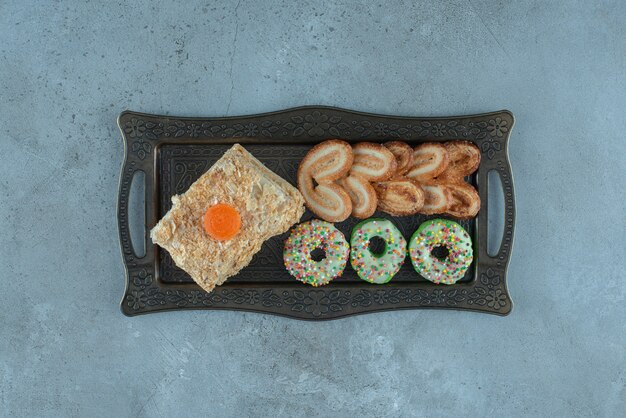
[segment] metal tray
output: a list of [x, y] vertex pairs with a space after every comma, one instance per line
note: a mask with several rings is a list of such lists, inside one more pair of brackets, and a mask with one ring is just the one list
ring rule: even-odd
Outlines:
[[[515, 120], [509, 111], [454, 117], [407, 117], [378, 115], [327, 107], [300, 107], [283, 111], [247, 116], [208, 118], [169, 117], [126, 111], [119, 115], [118, 122], [125, 144], [125, 156], [121, 174], [118, 201], [118, 220], [121, 248], [126, 271], [126, 288], [121, 304], [122, 313], [129, 315], [176, 309], [222, 309], [255, 311], [311, 320], [330, 319], [360, 313], [398, 309], [429, 308], [461, 309], [507, 315], [513, 305], [506, 286], [506, 274], [511, 252], [515, 214], [513, 183], [507, 152], [507, 142]], [[300, 283], [289, 276], [282, 263], [282, 249], [286, 234], [270, 239], [245, 269], [209, 294], [205, 292], [183, 271], [177, 268], [167, 253], [151, 243], [148, 232], [170, 208], [172, 195], [182, 193], [221, 156], [231, 144], [240, 143], [272, 170], [294, 184], [298, 163], [312, 145], [328, 138], [341, 138], [351, 142], [401, 139], [413, 145], [425, 141], [467, 140], [476, 143], [482, 151], [482, 160], [478, 171], [468, 179], [478, 190], [482, 203], [477, 219], [460, 222], [474, 239], [475, 259], [466, 276], [454, 285], [435, 285], [421, 278], [413, 269], [409, 259], [390, 283], [383, 285], [370, 284], [359, 279], [348, 263], [344, 275], [325, 286], [314, 288]], [[487, 252], [487, 176], [494, 169], [500, 177], [504, 195], [504, 233], [498, 253], [491, 257]], [[145, 255], [139, 258], [132, 245], [128, 216], [131, 182], [137, 172], [143, 172], [145, 181]], [[393, 217], [377, 213], [392, 220], [408, 239], [422, 221], [438, 216]], [[351, 218], [336, 225], [348, 237], [356, 219]], [[313, 216], [307, 211], [302, 220]]]

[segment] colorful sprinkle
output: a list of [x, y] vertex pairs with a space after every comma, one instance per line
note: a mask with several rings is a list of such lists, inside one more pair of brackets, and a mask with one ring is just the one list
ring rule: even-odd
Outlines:
[[[358, 274], [360, 278], [371, 283], [381, 284], [386, 283], [392, 279], [402, 266], [404, 262], [406, 251], [406, 241], [398, 229], [389, 221], [385, 219], [374, 218], [362, 222], [356, 225], [352, 232], [351, 243], [351, 265]], [[385, 247], [382, 254], [374, 254], [369, 250], [370, 240], [375, 237], [379, 237], [385, 241]]]
[[[308, 222], [301, 223], [294, 228], [285, 243], [283, 256], [285, 266], [291, 275], [300, 281], [315, 287], [327, 284], [332, 280], [342, 274], [346, 264], [349, 253], [349, 246], [343, 234], [330, 223], [314, 219]], [[323, 249], [326, 257], [319, 261], [312, 260], [311, 253], [316, 249]]]
[[[473, 254], [470, 236], [460, 225], [454, 222], [442, 219], [435, 219], [422, 224], [411, 238], [409, 253], [414, 267], [418, 273], [428, 280], [434, 283], [453, 284], [462, 278], [473, 261]], [[442, 246], [448, 249], [448, 255], [443, 261], [432, 254], [433, 249]]]

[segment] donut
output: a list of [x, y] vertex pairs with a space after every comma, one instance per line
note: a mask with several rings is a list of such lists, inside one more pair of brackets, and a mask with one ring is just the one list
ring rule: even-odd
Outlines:
[[[330, 223], [317, 219], [299, 224], [292, 231], [285, 243], [283, 255], [284, 264], [289, 273], [301, 282], [317, 287], [326, 284], [343, 273], [350, 252], [349, 246], [343, 234]], [[318, 248], [325, 252], [324, 258], [319, 261], [313, 260], [311, 253]]]
[[[468, 233], [458, 224], [452, 221], [441, 219], [433, 219], [433, 220], [422, 223], [410, 239], [409, 248], [409, 254], [414, 268], [422, 277], [436, 284], [454, 284], [464, 276], [473, 259], [472, 241]], [[433, 254], [434, 249], [442, 250], [445, 254]]]
[[[405, 239], [393, 223], [388, 220], [380, 218], [371, 218], [357, 224], [352, 231], [350, 259], [352, 266], [361, 279], [371, 283], [382, 284], [389, 282], [400, 269], [405, 260], [407, 244]], [[385, 242], [384, 250], [379, 254], [374, 254], [369, 248], [370, 240], [375, 237], [382, 238]]]

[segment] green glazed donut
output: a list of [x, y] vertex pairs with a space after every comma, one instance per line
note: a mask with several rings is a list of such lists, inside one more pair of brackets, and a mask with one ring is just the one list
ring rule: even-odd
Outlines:
[[[433, 220], [422, 223], [410, 239], [409, 252], [413, 266], [421, 276], [434, 283], [453, 284], [462, 278], [472, 262], [473, 258], [472, 241], [469, 235], [457, 222], [441, 219], [433, 219]], [[440, 258], [432, 254], [434, 248], [445, 247], [448, 253], [445, 258]]]
[[[405, 260], [407, 244], [405, 239], [392, 222], [382, 218], [371, 218], [357, 224], [352, 231], [351, 240], [351, 251], [350, 258], [352, 266], [360, 278], [371, 283], [382, 284], [389, 282], [400, 269]], [[386, 241], [384, 251], [380, 254], [375, 254], [370, 251], [369, 246], [370, 240], [376, 236]]]

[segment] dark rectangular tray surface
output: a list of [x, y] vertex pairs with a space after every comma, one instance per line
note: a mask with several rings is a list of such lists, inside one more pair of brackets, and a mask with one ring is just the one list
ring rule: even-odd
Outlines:
[[[118, 217], [122, 250], [127, 271], [127, 288], [121, 304], [123, 313], [130, 315], [172, 309], [227, 309], [261, 311], [304, 319], [330, 319], [352, 314], [383, 310], [430, 307], [466, 309], [504, 315], [511, 311], [512, 304], [505, 281], [514, 225], [514, 206], [513, 187], [507, 155], [507, 142], [513, 123], [513, 116], [507, 111], [481, 115], [446, 118], [410, 118], [367, 114], [332, 108], [307, 107], [261, 115], [224, 118], [178, 118], [129, 112], [122, 113], [118, 121], [126, 146], [126, 156], [120, 182]], [[326, 286], [315, 288], [296, 282], [283, 267], [282, 252], [287, 233], [269, 239], [245, 269], [209, 294], [205, 292], [183, 271], [176, 266], [167, 252], [150, 243], [149, 231], [170, 208], [172, 195], [182, 193], [235, 143], [239, 142], [270, 169], [294, 185], [298, 164], [312, 145], [330, 137], [346, 139], [350, 142], [369, 141], [383, 142], [400, 138], [412, 145], [427, 141], [468, 140], [478, 144], [483, 153], [480, 169], [466, 180], [477, 188], [483, 202], [477, 219], [458, 221], [474, 239], [475, 259], [464, 278], [455, 285], [434, 285], [417, 274], [408, 259], [390, 283], [383, 285], [370, 284], [360, 280], [348, 262], [343, 275]], [[497, 169], [505, 194], [505, 228], [500, 251], [492, 258], [486, 252], [487, 196], [487, 172]], [[146, 255], [139, 259], [133, 250], [128, 227], [127, 208], [131, 181], [137, 171], [145, 172], [146, 208]], [[377, 213], [395, 223], [407, 240], [423, 221], [441, 216], [414, 216], [398, 217]], [[352, 218], [336, 225], [349, 240], [352, 228], [359, 220]], [[307, 209], [302, 221], [314, 217]]]

